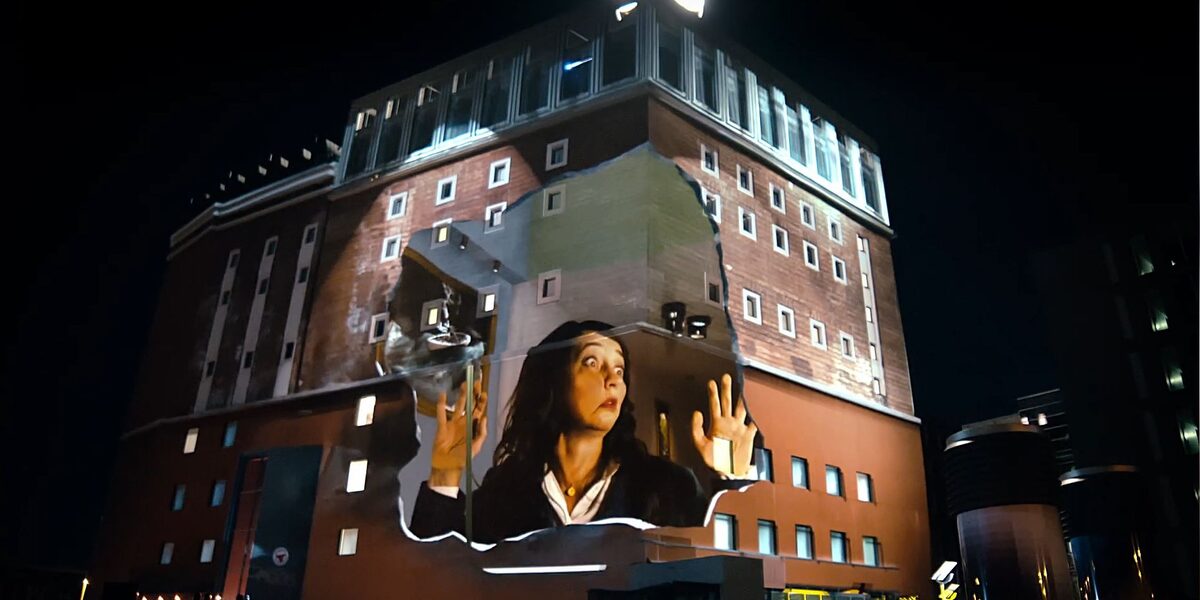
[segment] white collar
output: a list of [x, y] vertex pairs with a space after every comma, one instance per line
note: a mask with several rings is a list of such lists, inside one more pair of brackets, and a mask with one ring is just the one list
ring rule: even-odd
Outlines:
[[580, 496], [573, 509], [568, 512], [566, 500], [562, 493], [560, 485], [551, 469], [546, 465], [546, 474], [542, 483], [542, 488], [545, 495], [560, 522], [564, 525], [588, 523], [593, 519], [598, 512], [613, 477], [619, 467], [619, 463], [613, 462], [606, 469], [604, 475], [594, 483]]

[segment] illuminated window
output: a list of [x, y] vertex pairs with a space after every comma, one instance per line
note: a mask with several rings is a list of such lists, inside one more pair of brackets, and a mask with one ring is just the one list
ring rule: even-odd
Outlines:
[[1196, 420], [1194, 416], [1184, 411], [1180, 411], [1177, 416], [1178, 428], [1181, 441], [1186, 454], [1197, 454], [1200, 449], [1200, 438], [1198, 438], [1198, 430]]
[[355, 132], [361, 131], [370, 128], [374, 122], [374, 119], [377, 113], [376, 109], [367, 109], [357, 113], [355, 121]]
[[233, 446], [236, 440], [237, 428], [237, 421], [230, 421], [226, 426], [223, 434], [222, 447], [228, 448]]
[[819, 252], [816, 246], [807, 241], [803, 242], [805, 264], [810, 268], [819, 271]]
[[780, 212], [786, 212], [786, 204], [784, 190], [773, 183], [769, 183], [771, 206]]
[[423, 303], [421, 311], [422, 319], [420, 325], [420, 331], [427, 331], [436, 329], [441, 325], [443, 321], [448, 321], [447, 306], [445, 298], [434, 299]]
[[839, 467], [827, 465], [825, 470], [826, 478], [826, 486], [827, 494], [840, 497], [843, 496], [843, 486], [842, 473]]
[[1147, 293], [1147, 306], [1149, 313], [1151, 328], [1154, 332], [1166, 331], [1169, 327], [1168, 317], [1164, 302], [1161, 295], [1156, 291], [1152, 290]]
[[186, 489], [186, 484], [178, 484], [174, 489], [171, 506], [171, 510], [175, 512], [181, 511], [184, 507], [185, 503]]
[[561, 291], [561, 270], [555, 270], [540, 274], [538, 278], [538, 298], [537, 303], [540, 304], [555, 302], [560, 299]]
[[757, 87], [759, 123], [759, 135], [761, 140], [774, 148], [780, 148], [778, 137], [778, 119], [774, 108], [771, 89], [761, 85]]
[[881, 562], [881, 546], [877, 538], [870, 536], [864, 536], [863, 541], [863, 563], [868, 566], [880, 566]]
[[1173, 348], [1165, 348], [1162, 352], [1162, 361], [1168, 390], [1173, 391], [1183, 390], [1185, 386], [1183, 369], [1178, 358], [1177, 351]]
[[758, 552], [762, 554], [773, 555], [777, 554], [776, 541], [776, 529], [774, 521], [764, 520], [758, 520]]
[[704, 208], [707, 215], [713, 220], [719, 223], [721, 220], [721, 196], [703, 189]]
[[435, 205], [442, 205], [453, 201], [456, 195], [457, 179], [457, 175], [453, 175], [439, 180], [437, 184], [437, 191]]
[[349, 493], [359, 492], [365, 490], [365, 483], [367, 472], [368, 461], [364, 459], [350, 462], [347, 476], [346, 491]]
[[748, 169], [744, 168], [739, 164], [737, 167], [737, 184], [738, 190], [751, 196], [754, 196], [754, 189], [753, 172]]
[[848, 284], [848, 280], [846, 270], [846, 265], [843, 260], [835, 256], [832, 257], [833, 270], [833, 274], [836, 281], [843, 284]]
[[828, 220], [828, 232], [830, 239], [839, 244], [843, 242], [842, 230], [839, 222], [832, 219]]
[[202, 546], [200, 556], [200, 563], [212, 563], [215, 547], [215, 539], [207, 539], [202, 542]]
[[779, 332], [788, 337], [794, 338], [796, 333], [795, 328], [795, 320], [794, 311], [790, 308], [783, 305], [778, 305], [778, 326]]
[[736, 518], [732, 515], [718, 513], [713, 516], [714, 547], [723, 550], [737, 550], [736, 529]]
[[186, 454], [194, 453], [196, 449], [198, 437], [199, 428], [192, 428], [187, 431], [183, 448], [183, 453]]
[[389, 321], [389, 313], [380, 313], [372, 316], [369, 335], [369, 343], [374, 343], [386, 338], [387, 325]]
[[566, 165], [568, 161], [569, 139], [563, 139], [548, 144], [546, 148], [546, 169], [547, 171], [562, 167]]
[[1130, 245], [1134, 260], [1136, 272], [1140, 275], [1145, 275], [1154, 272], [1155, 266], [1146, 241], [1144, 237], [1139, 235], [1131, 239]]
[[338, 555], [343, 556], [347, 556], [356, 554], [359, 529], [355, 528], [341, 529], [339, 533]]
[[479, 307], [478, 311], [481, 315], [495, 312], [497, 305], [497, 293], [493, 287], [491, 290], [480, 290], [480, 294]]
[[804, 458], [792, 456], [791, 461], [793, 487], [808, 489], [809, 487], [808, 461]]
[[360, 397], [357, 402], [355, 422], [356, 426], [364, 426], [371, 425], [373, 421], [376, 399], [374, 395]]
[[568, 100], [590, 94], [594, 60], [594, 43], [591, 37], [591, 33], [575, 28], [568, 28], [566, 32], [562, 52], [562, 63], [559, 87], [559, 100]]
[[167, 565], [171, 564], [173, 556], [174, 546], [174, 542], [167, 542], [163, 544], [160, 555], [160, 565]]
[[813, 559], [813, 531], [811, 527], [806, 525], [797, 525], [795, 529], [796, 539], [797, 557], [803, 559]]
[[489, 181], [488, 188], [490, 189], [502, 186], [509, 183], [511, 158], [505, 158], [490, 164], [489, 171]]
[[213, 485], [210, 497], [210, 507], [219, 507], [223, 502], [226, 486], [226, 481], [222, 480], [217, 480]]
[[557, 187], [547, 188], [543, 193], [543, 216], [550, 216], [558, 214], [565, 210], [566, 191], [564, 186], [555, 186]]
[[504, 202], [490, 205], [485, 208], [484, 231], [486, 233], [502, 229], [503, 225], [503, 216], [508, 204]]
[[716, 150], [701, 143], [701, 156], [700, 163], [702, 171], [714, 176], [719, 177], [719, 168], [718, 155]]
[[839, 332], [840, 348], [843, 356], [847, 358], [855, 358], [854, 341], [852, 336], [844, 332]]
[[815, 229], [815, 213], [811, 204], [801, 201], [800, 205], [801, 209], [801, 220], [804, 225], [812, 229]]
[[446, 245], [449, 241], [452, 221], [452, 219], [443, 219], [432, 224], [432, 228], [431, 247], [434, 248]]
[[848, 562], [848, 555], [847, 538], [844, 532], [831, 531], [830, 537], [831, 545], [831, 561], [839, 563], [844, 563]]
[[761, 296], [749, 290], [743, 290], [743, 310], [744, 318], [749, 322], [761, 325], [762, 321], [761, 304]]
[[387, 215], [387, 219], [393, 219], [401, 217], [405, 215], [407, 211], [408, 192], [401, 192], [390, 196]]
[[873, 478], [868, 474], [860, 473], [856, 473], [857, 485], [857, 499], [862, 502], [872, 503], [875, 500], [873, 484]]
[[744, 207], [738, 206], [739, 229], [741, 234], [751, 239], [756, 239], [756, 214], [750, 210], [746, 210]]
[[827, 348], [826, 331], [825, 324], [814, 319], [810, 319], [810, 340], [813, 346], [815, 346], [823, 350]]
[[787, 230], [776, 225], [772, 225], [773, 239], [773, 247], [775, 251], [785, 256], [788, 256], [790, 252], [788, 234]]

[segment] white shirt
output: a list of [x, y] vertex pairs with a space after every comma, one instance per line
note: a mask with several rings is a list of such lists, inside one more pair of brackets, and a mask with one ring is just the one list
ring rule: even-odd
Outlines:
[[[545, 476], [542, 483], [542, 491], [559, 520], [564, 525], [589, 523], [598, 512], [613, 477], [620, 466], [613, 462], [605, 471], [604, 475], [581, 495], [572, 510], [568, 510], [567, 503], [560, 486], [552, 470], [547, 467]], [[430, 486], [431, 490], [449, 497], [457, 497], [459, 489], [457, 486]]]

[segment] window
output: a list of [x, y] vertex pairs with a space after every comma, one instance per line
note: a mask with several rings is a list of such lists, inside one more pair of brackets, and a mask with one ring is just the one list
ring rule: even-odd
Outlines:
[[587, 95], [591, 89], [591, 84], [593, 64], [593, 43], [590, 32], [586, 32], [576, 28], [567, 28], [563, 45], [562, 56], [561, 79], [559, 83], [559, 100], [563, 101]]
[[842, 229], [839, 222], [832, 219], [828, 220], [828, 232], [830, 239], [839, 244], [843, 243]]
[[879, 206], [880, 208], [876, 164], [877, 160], [872, 154], [865, 150], [861, 150], [860, 153], [861, 158], [860, 162], [862, 183], [863, 197], [865, 204], [871, 211], [879, 212]]
[[372, 395], [361, 397], [358, 399], [355, 414], [355, 424], [360, 427], [370, 425], [373, 423], [374, 412], [376, 403], [376, 397]]
[[444, 178], [438, 181], [435, 205], [439, 205], [451, 202], [455, 199], [456, 189], [457, 175]]
[[813, 559], [813, 532], [811, 527], [806, 525], [797, 525], [795, 529], [797, 554], [797, 557], [803, 559]]
[[365, 490], [365, 482], [367, 471], [368, 461], [364, 459], [351, 461], [349, 465], [346, 486], [346, 492], [351, 493], [359, 492]]
[[836, 281], [845, 285], [848, 284], [848, 280], [846, 270], [846, 265], [843, 260], [835, 256], [832, 257], [833, 269], [833, 275]]
[[1162, 296], [1156, 290], [1147, 291], [1147, 305], [1150, 317], [1151, 329], [1156, 332], [1165, 331], [1169, 328], [1168, 317]]
[[431, 248], [435, 248], [446, 245], [449, 241], [452, 219], [443, 219], [432, 224]]
[[243, 356], [243, 361], [242, 365], [243, 369], [247, 369], [251, 367], [253, 363], [254, 351], [250, 350], [245, 352]]
[[277, 246], [277, 238], [270, 238], [266, 243], [265, 252], [265, 256], [274, 256]]
[[807, 159], [803, 127], [801, 121], [802, 115], [797, 109], [797, 104], [789, 99], [785, 99], [785, 118], [787, 138], [788, 154], [792, 160], [802, 165], [807, 164]]
[[1177, 423], [1180, 439], [1186, 454], [1196, 454], [1200, 449], [1200, 440], [1195, 417], [1184, 410], [1180, 410], [1177, 414]]
[[214, 373], [215, 367], [215, 361], [207, 361], [205, 368], [205, 377], [212, 377]]
[[872, 389], [874, 394], [878, 395], [882, 395], [882, 385], [881, 381], [878, 377], [874, 377], [872, 381]]
[[393, 219], [401, 217], [406, 214], [408, 193], [403, 191], [402, 193], [392, 194], [389, 199], [387, 219]]
[[540, 304], [555, 302], [560, 299], [561, 291], [561, 270], [555, 270], [539, 274], [538, 280], [538, 298], [537, 303]]
[[738, 206], [739, 224], [739, 229], [741, 234], [752, 239], [756, 240], [756, 214], [751, 210], [746, 210], [744, 207]]
[[657, 74], [659, 80], [678, 91], [683, 91], [683, 41], [681, 29], [679, 25], [665, 19], [659, 13], [657, 27], [658, 39], [657, 52]]
[[881, 566], [881, 547], [876, 537], [869, 536], [864, 536], [863, 541], [863, 563], [868, 566]]
[[313, 225], [306, 228], [304, 234], [304, 244], [312, 244], [315, 240], [316, 231], [316, 227], [317, 226]]
[[876, 344], [870, 342], [869, 347], [869, 357], [871, 361], [876, 361], [878, 358], [878, 352]]
[[811, 115], [811, 121], [813, 129], [815, 154], [816, 154], [816, 169], [819, 176], [827, 181], [832, 181], [832, 176], [831, 161], [833, 158], [829, 146], [829, 140], [825, 125], [824, 120], [815, 115]]
[[842, 532], [835, 531], [831, 531], [830, 537], [831, 543], [831, 559], [833, 562], [844, 563], [848, 562], [848, 552], [846, 535]]
[[477, 84], [478, 72], [474, 70], [463, 70], [454, 74], [450, 83], [450, 94], [446, 111], [443, 140], [451, 140], [470, 133], [472, 121], [471, 117]]
[[437, 85], [429, 84], [424, 85], [418, 90], [415, 107], [412, 114], [408, 152], [415, 152], [431, 146], [434, 142], [437, 126], [437, 112], [442, 89], [449, 86], [444, 83], [438, 83]]
[[174, 489], [171, 506], [171, 510], [174, 512], [180, 511], [184, 508], [186, 492], [186, 484], [178, 484]]
[[760, 138], [769, 145], [778, 148], [780, 145], [778, 141], [778, 122], [776, 114], [774, 110], [772, 97], [770, 89], [761, 85], [757, 87], [758, 95], [759, 130]]
[[852, 336], [844, 332], [839, 332], [839, 339], [841, 352], [844, 357], [849, 358], [855, 358], [854, 341]]
[[215, 547], [215, 539], [207, 539], [202, 542], [202, 546], [200, 556], [200, 563], [212, 563]]
[[481, 315], [492, 314], [496, 309], [497, 293], [494, 291], [481, 291], [481, 298], [479, 302], [479, 307], [478, 311]]
[[380, 313], [372, 316], [370, 325], [369, 336], [369, 343], [374, 343], [382, 340], [386, 338], [386, 331], [389, 320], [389, 313]]
[[170, 542], [167, 542], [163, 544], [160, 555], [160, 565], [168, 565], [172, 562], [174, 547], [174, 543]]
[[792, 472], [792, 481], [794, 487], [807, 489], [809, 488], [808, 467], [808, 461], [804, 458], [793, 456], [791, 460]]
[[810, 319], [810, 336], [812, 344], [822, 349], [826, 349], [826, 332], [825, 325], [821, 322], [814, 319]]
[[401, 235], [387, 236], [383, 241], [380, 262], [385, 262], [397, 259], [400, 253], [401, 239]]
[[774, 482], [772, 453], [769, 449], [759, 447], [754, 449], [754, 459], [751, 468], [751, 478], [761, 481]]
[[714, 515], [713, 523], [714, 537], [714, 547], [723, 550], [737, 550], [736, 529], [736, 518], [732, 515], [718, 513]]
[[232, 269], [236, 268], [238, 264], [240, 254], [237, 250], [230, 253], [229, 261], [227, 268]]
[[773, 183], [769, 184], [771, 204], [772, 207], [780, 212], [786, 212], [786, 206], [784, 190]]
[[710, 111], [715, 113], [719, 112], [717, 101], [717, 74], [715, 57], [716, 53], [709, 45], [698, 37], [694, 37], [695, 41], [693, 52], [694, 56], [695, 80], [695, 100]]
[[222, 442], [222, 447], [227, 448], [233, 446], [236, 440], [237, 430], [238, 425], [236, 421], [227, 422], [223, 435]]
[[856, 473], [857, 485], [857, 499], [862, 502], [872, 503], [874, 500], [873, 478], [868, 474], [860, 472]]
[[788, 234], [787, 230], [776, 225], [772, 225], [773, 236], [773, 246], [775, 251], [785, 256], [788, 256], [790, 252]]
[[744, 317], [749, 322], [761, 325], [762, 320], [761, 311], [761, 296], [749, 290], [743, 290], [743, 299]]
[[[405, 96], [397, 96], [388, 99], [384, 107], [385, 116], [381, 128], [376, 161], [376, 165], [385, 165], [399, 157], [402, 150], [401, 143], [401, 138], [404, 133], [406, 112], [409, 104], [409, 98]], [[370, 140], [363, 140], [364, 145]]]
[[1167, 389], [1170, 391], [1177, 391], [1185, 388], [1184, 376], [1183, 369], [1179, 360], [1177, 351], [1172, 347], [1168, 347], [1163, 349], [1161, 354]]
[[297, 284], [302, 284], [307, 282], [309, 273], [309, 267], [301, 267], [297, 277]]
[[546, 148], [546, 165], [545, 167], [547, 171], [562, 167], [566, 165], [568, 161], [568, 155], [569, 139], [563, 139], [548, 144]]
[[743, 65], [726, 52], [723, 57], [726, 86], [727, 114], [729, 121], [744, 130], [749, 131], [751, 117], [750, 113], [749, 94], [746, 71]]
[[605, 86], [628, 79], [634, 76], [636, 72], [637, 56], [637, 30], [636, 19], [624, 19], [620, 21], [611, 18], [608, 23], [603, 42], [602, 85]]
[[1146, 275], [1154, 271], [1154, 264], [1146, 241], [1144, 237], [1139, 235], [1130, 240], [1130, 247], [1134, 257], [1136, 272], [1140, 275]]
[[839, 467], [827, 465], [825, 470], [826, 476], [826, 489], [828, 495], [839, 496], [843, 496], [842, 473]]
[[509, 99], [512, 83], [512, 56], [489, 60], [486, 67], [486, 77], [484, 83], [482, 108], [479, 127], [484, 128], [489, 128], [508, 120]]
[[872, 307], [868, 306], [865, 309], [865, 318], [868, 323], [873, 323], [873, 312]]
[[557, 186], [555, 187], [546, 189], [543, 194], [543, 216], [550, 216], [561, 213], [565, 208], [566, 191], [564, 186]]
[[704, 201], [704, 208], [707, 215], [714, 221], [719, 223], [721, 220], [721, 200], [720, 196], [703, 189], [702, 194]]
[[842, 184], [844, 191], [851, 196], [855, 196], [855, 183], [853, 175], [853, 169], [850, 150], [850, 142], [848, 138], [845, 134], [838, 134], [837, 136]]
[[198, 428], [192, 428], [187, 431], [183, 448], [183, 453], [186, 454], [194, 453], [196, 449], [198, 437]]
[[484, 231], [486, 233], [502, 229], [503, 225], [503, 215], [507, 207], [507, 203], [498, 203], [490, 205], [485, 208]]
[[801, 220], [804, 225], [812, 229], [815, 229], [815, 214], [812, 205], [806, 202], [802, 201], [800, 202], [801, 210]]
[[808, 241], [803, 241], [805, 265], [819, 272], [819, 253], [817, 247]]
[[548, 107], [550, 95], [552, 71], [554, 67], [554, 60], [558, 53], [556, 40], [552, 37], [529, 46], [524, 51], [519, 104], [519, 114], [523, 116]]
[[493, 162], [489, 167], [489, 180], [488, 188], [491, 189], [505, 185], [509, 183], [511, 159], [506, 158], [501, 160]]
[[295, 342], [288, 342], [285, 344], [284, 355], [285, 360], [293, 358], [294, 354], [295, 346]]
[[795, 337], [795, 320], [794, 311], [790, 308], [779, 304], [778, 309], [778, 327], [780, 332], [786, 336], [793, 338]]
[[703, 172], [719, 177], [719, 168], [718, 155], [716, 150], [701, 143], [701, 150], [700, 165]]
[[259, 281], [257, 291], [257, 295], [264, 295], [268, 290], [269, 282], [269, 278], [264, 278]]
[[228, 304], [230, 300], [231, 294], [231, 290], [226, 290], [221, 293], [220, 305], [224, 306]]
[[741, 165], [737, 165], [737, 188], [742, 192], [752, 196], [754, 195], [754, 191], [753, 172], [748, 169], [743, 168]]
[[758, 552], [762, 554], [773, 555], [777, 554], [776, 541], [776, 530], [774, 521], [766, 520], [758, 520]]
[[356, 554], [359, 529], [355, 528], [341, 529], [339, 533], [338, 555], [343, 556], [347, 556]]
[[213, 485], [210, 497], [210, 507], [219, 507], [223, 502], [226, 486], [226, 481], [222, 480], [217, 480]]
[[723, 290], [719, 277], [711, 277], [706, 271], [705, 276], [705, 298], [708, 303], [718, 307], [723, 307]]

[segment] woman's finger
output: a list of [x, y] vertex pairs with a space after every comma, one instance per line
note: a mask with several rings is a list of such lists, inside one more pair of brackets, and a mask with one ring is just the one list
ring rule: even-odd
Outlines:
[[719, 401], [718, 390], [716, 382], [711, 379], [708, 383], [709, 407], [709, 413], [712, 419], [714, 420], [722, 416]]
[[739, 398], [736, 404], [734, 412], [734, 417], [739, 424], [744, 424], [746, 419], [747, 413], [744, 396]]
[[724, 374], [721, 379], [721, 403], [723, 414], [726, 416], [733, 416], [731, 394], [732, 381], [729, 374]]
[[702, 451], [708, 440], [703, 428], [703, 414], [699, 411], [694, 411], [692, 419], [692, 433], [693, 441], [697, 449]]
[[448, 421], [446, 413], [447, 411], [447, 394], [443, 392], [439, 394], [436, 406], [436, 413], [437, 423], [441, 426], [445, 425]]

